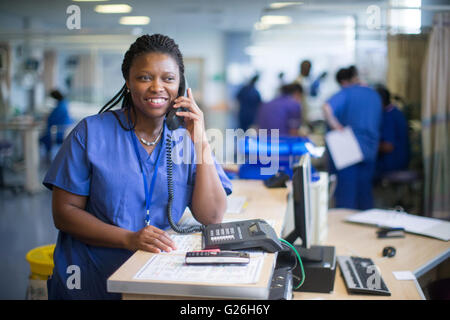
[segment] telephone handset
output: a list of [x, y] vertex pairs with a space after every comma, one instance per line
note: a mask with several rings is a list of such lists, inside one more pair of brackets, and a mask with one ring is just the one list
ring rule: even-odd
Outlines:
[[177, 109], [173, 108], [170, 108], [166, 118], [166, 123], [169, 130], [175, 130], [179, 128], [180, 127], [184, 127], [184, 118], [175, 114], [178, 111], [187, 111], [187, 109], [183, 107], [181, 107]]
[[[176, 115], [177, 110], [178, 111], [188, 111], [185, 107], [181, 107], [177, 109], [170, 107], [168, 112], [166, 116], [166, 122], [168, 129], [172, 131], [184, 126], [184, 118]], [[184, 79], [184, 83], [179, 84], [182, 90], [179, 91], [183, 92], [183, 96], [187, 96], [187, 82], [185, 78]]]

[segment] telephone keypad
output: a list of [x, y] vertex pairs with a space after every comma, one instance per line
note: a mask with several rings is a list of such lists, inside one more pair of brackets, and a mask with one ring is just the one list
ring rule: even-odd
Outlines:
[[218, 228], [214, 230], [210, 230], [211, 240], [211, 241], [216, 242], [230, 240], [228, 241], [235, 240], [235, 232], [233, 227], [226, 227], [224, 228]]

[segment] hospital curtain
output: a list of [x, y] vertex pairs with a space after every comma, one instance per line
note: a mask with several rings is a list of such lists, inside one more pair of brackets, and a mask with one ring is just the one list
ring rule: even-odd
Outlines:
[[421, 114], [424, 168], [425, 179], [424, 183], [424, 205], [425, 215], [437, 218], [450, 219], [450, 102], [450, 12], [439, 13], [434, 16], [433, 26], [423, 67], [422, 80], [422, 107]]
[[387, 40], [388, 48], [388, 59], [387, 82], [387, 86], [393, 95], [398, 95], [404, 100], [405, 104], [409, 105], [414, 109], [410, 111], [413, 119], [420, 119], [421, 87], [421, 68], [423, 64], [427, 43], [428, 34], [413, 35], [405, 34], [398, 34], [396, 35], [389, 35]]
[[82, 53], [77, 56], [77, 64], [73, 74], [73, 82], [71, 90], [71, 99], [91, 103], [95, 103], [99, 101], [100, 75], [98, 53], [97, 55], [97, 50], [93, 49], [88, 53]]

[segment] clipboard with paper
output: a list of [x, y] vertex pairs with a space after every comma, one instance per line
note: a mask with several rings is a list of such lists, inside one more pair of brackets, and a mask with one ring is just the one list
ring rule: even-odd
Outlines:
[[342, 130], [333, 130], [326, 134], [325, 138], [329, 151], [334, 163], [337, 170], [340, 170], [355, 164], [363, 161], [364, 158], [359, 144], [354, 134], [352, 129], [350, 127], [346, 127]]

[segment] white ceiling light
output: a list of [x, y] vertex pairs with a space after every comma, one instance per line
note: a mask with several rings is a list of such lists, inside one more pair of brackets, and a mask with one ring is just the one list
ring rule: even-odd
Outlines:
[[288, 24], [292, 23], [292, 18], [288, 16], [287, 16], [268, 15], [261, 17], [261, 23], [266, 25], [279, 24]]
[[105, 13], [109, 14], [116, 13], [128, 13], [132, 11], [132, 7], [126, 4], [112, 4], [108, 5], [99, 5], [95, 6], [94, 11], [98, 13]]
[[108, 1], [110, 0], [71, 0], [74, 2], [103, 2]]
[[422, 0], [390, 0], [390, 5], [395, 9], [390, 9], [388, 12], [388, 19], [391, 33], [419, 34], [421, 31], [421, 12], [420, 8], [422, 4]]
[[275, 3], [271, 3], [270, 6], [271, 9], [278, 9], [290, 6], [297, 5], [301, 5], [305, 3], [303, 2], [273, 2]]
[[260, 31], [268, 29], [270, 26], [271, 25], [260, 23], [262, 22], [256, 22], [254, 25], [254, 29], [258, 31]]
[[120, 18], [119, 23], [123, 25], [145, 25], [150, 23], [150, 17], [146, 16], [125, 16]]

